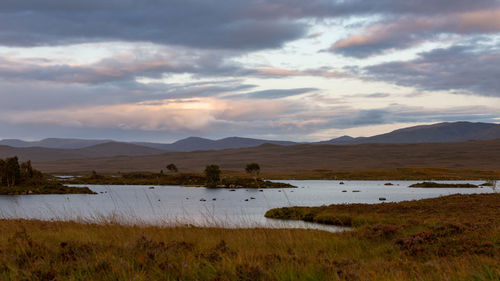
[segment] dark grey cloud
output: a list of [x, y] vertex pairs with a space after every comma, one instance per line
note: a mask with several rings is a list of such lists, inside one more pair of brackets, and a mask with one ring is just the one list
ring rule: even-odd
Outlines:
[[437, 49], [427, 52], [421, 53], [418, 58], [408, 61], [402, 61], [378, 64], [365, 69], [366, 73], [373, 79], [381, 80], [400, 85], [414, 87], [420, 90], [451, 90], [460, 93], [471, 94], [500, 97], [500, 49], [496, 46], [482, 46], [477, 43], [474, 45], [459, 45], [446, 48]]
[[2, 45], [17, 46], [59, 45], [84, 42], [107, 41], [128, 41], [132, 42], [145, 41], [161, 44], [189, 46], [199, 48], [234, 49], [247, 50], [279, 47], [282, 43], [306, 35], [307, 25], [288, 18], [286, 13], [274, 17], [259, 13], [259, 6], [265, 7], [267, 3], [239, 1], [208, 1], [186, 0], [160, 1], [151, 0], [143, 1], [103, 1], [91, 0], [78, 3], [61, 0], [41, 1], [3, 1], [0, 5], [0, 41]]
[[410, 1], [389, 0], [381, 1], [358, 0], [342, 1], [313, 0], [309, 1], [295, 0], [236, 0], [232, 1], [210, 0], [171, 0], [167, 1], [145, 0], [112, 1], [90, 0], [84, 1], [48, 0], [44, 1], [30, 0], [19, 1], [13, 0], [5, 0], [0, 2], [0, 44], [7, 46], [61, 45], [74, 43], [104, 41], [128, 41], [132, 42], [145, 41], [161, 44], [189, 46], [199, 48], [250, 50], [279, 47], [285, 42], [307, 36], [308, 25], [300, 19], [347, 17], [355, 15], [380, 14], [384, 15], [399, 14], [434, 14], [465, 11], [491, 7], [495, 0], [479, 0], [475, 1], [457, 0], [435, 1], [430, 0]]

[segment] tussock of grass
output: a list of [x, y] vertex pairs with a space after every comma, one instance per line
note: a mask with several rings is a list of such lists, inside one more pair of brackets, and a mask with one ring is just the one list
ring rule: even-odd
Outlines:
[[281, 215], [288, 214], [288, 218], [303, 218], [307, 215], [310, 220], [336, 218], [355, 227], [353, 231], [335, 234], [321, 231], [293, 229], [235, 229], [180, 227], [165, 228], [146, 226], [124, 226], [112, 223], [104, 224], [91, 224], [71, 222], [49, 222], [18, 220], [0, 220], [0, 280], [110, 280], [474, 280], [500, 280], [500, 226], [498, 212], [500, 208], [500, 194], [480, 195], [456, 195], [435, 199], [408, 202], [371, 205], [355, 204], [313, 208], [285, 208]]

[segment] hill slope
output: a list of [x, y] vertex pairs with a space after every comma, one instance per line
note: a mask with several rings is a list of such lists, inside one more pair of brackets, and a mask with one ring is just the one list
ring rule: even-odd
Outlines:
[[500, 124], [486, 123], [456, 122], [451, 123], [440, 123], [429, 125], [417, 126], [405, 128], [393, 131], [389, 133], [368, 137], [353, 138], [343, 137], [334, 139], [324, 142], [320, 142], [320, 144], [351, 144], [374, 143], [420, 143], [443, 142], [461, 142], [469, 140], [488, 140], [500, 138]]
[[164, 151], [147, 147], [144, 147], [128, 143], [109, 142], [79, 149], [59, 149], [39, 147], [31, 147], [19, 148], [0, 145], [0, 158], [18, 156], [21, 161], [31, 160], [35, 162], [44, 161], [52, 161], [72, 159], [83, 159], [104, 157], [123, 156], [151, 155], [164, 153]]
[[94, 140], [80, 139], [58, 138], [48, 138], [38, 141], [25, 141], [14, 139], [8, 139], [0, 140], [0, 145], [4, 145], [8, 146], [21, 148], [22, 147], [42, 147], [46, 148], [69, 149], [78, 149], [92, 146], [108, 142], [111, 140]]
[[283, 146], [268, 144], [257, 147], [236, 149], [188, 152], [171, 152], [157, 155], [130, 157], [122, 157], [42, 162], [35, 162], [36, 167], [47, 172], [72, 172], [98, 170], [102, 172], [133, 171], [160, 171], [167, 163], [175, 163], [181, 171], [188, 171], [201, 172], [207, 164], [219, 164], [222, 169], [229, 170], [242, 171], [247, 163], [256, 162], [260, 164], [263, 172], [286, 172], [303, 171], [319, 169], [338, 170], [390, 169], [404, 167], [427, 167], [459, 169], [500, 170], [500, 162], [495, 160], [500, 159], [500, 139], [487, 141], [472, 141], [457, 143], [384, 144], [338, 145], [309, 145]]
[[168, 151], [175, 151], [184, 152], [204, 150], [214, 150], [231, 149], [253, 147], [267, 143], [286, 146], [299, 144], [298, 143], [289, 141], [282, 141], [258, 139], [235, 137], [230, 137], [217, 140], [213, 140], [197, 137], [189, 137], [170, 144], [165, 144], [142, 142], [135, 142], [135, 144]]
[[[331, 144], [346, 145], [370, 143], [421, 143], [444, 142], [461, 142], [469, 140], [488, 140], [500, 138], [500, 124], [486, 123], [456, 122], [451, 123], [439, 123], [431, 125], [417, 126], [400, 129], [387, 133], [370, 137], [363, 137], [353, 138], [349, 136], [345, 136], [325, 141], [311, 143], [313, 144]], [[267, 143], [272, 144], [286, 146], [301, 144], [297, 142], [246, 138], [238, 137], [232, 137], [215, 140], [197, 137], [190, 137], [170, 144], [145, 142], [133, 142], [129, 144], [152, 148], [158, 150], [187, 152], [191, 151], [232, 149], [254, 147]], [[13, 147], [37, 147], [67, 149], [80, 149], [107, 143], [113, 141], [104, 140], [60, 139], [56, 138], [32, 142], [12, 139], [0, 141], [0, 145], [7, 145]], [[127, 155], [137, 155], [135, 152]], [[145, 155], [153, 153], [146, 152]]]

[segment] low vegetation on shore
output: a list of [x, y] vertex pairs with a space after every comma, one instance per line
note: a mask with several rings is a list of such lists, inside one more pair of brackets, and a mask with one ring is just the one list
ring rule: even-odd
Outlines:
[[17, 157], [4, 159], [0, 159], [0, 195], [20, 195], [43, 194], [96, 194], [86, 187], [80, 188], [64, 186], [55, 179], [50, 177], [48, 177], [32, 167], [31, 161], [20, 163], [19, 162]]
[[225, 175], [217, 165], [208, 165], [203, 174], [189, 173], [180, 173], [174, 164], [167, 165], [168, 172], [153, 173], [145, 172], [126, 173], [114, 175], [103, 175], [93, 171], [90, 175], [71, 178], [62, 180], [66, 184], [88, 184], [123, 185], [172, 185], [209, 187], [212, 188], [229, 188], [233, 189], [238, 188], [294, 188], [295, 186], [285, 183], [267, 181], [258, 177], [261, 168], [255, 163], [251, 163], [247, 165], [247, 176], [243, 175], [233, 176], [235, 175]]
[[[83, 176], [60, 180], [66, 184], [87, 184], [91, 185], [95, 184], [104, 185], [169, 185], [192, 186], [197, 186], [201, 187], [206, 186], [206, 179], [204, 175], [192, 173], [185, 173], [165, 174], [157, 173], [138, 172], [134, 173], [126, 173], [115, 175], [103, 175], [95, 173], [89, 176]], [[267, 181], [260, 179], [255, 180], [250, 178], [242, 177], [228, 176], [220, 179], [220, 183], [213, 187], [218, 188], [289, 188], [294, 186], [284, 183]]]
[[275, 173], [265, 173], [264, 176], [269, 179], [290, 180], [290, 179], [303, 180], [477, 180], [500, 179], [500, 171], [472, 170], [468, 169], [464, 170], [454, 169], [435, 168], [429, 167], [425, 168], [421, 167], [409, 167], [407, 168], [384, 169], [376, 170], [353, 170], [349, 171], [329, 170], [324, 169], [316, 170]]
[[500, 280], [500, 220], [498, 213], [500, 206], [500, 194], [482, 194], [477, 195], [454, 195], [440, 198], [398, 203], [340, 205], [314, 208], [286, 208], [269, 211], [268, 216], [286, 219], [299, 219], [352, 226], [354, 230], [341, 233], [295, 229], [226, 229], [220, 228], [124, 226], [113, 224], [95, 224], [68, 222], [49, 222], [18, 220], [0, 220], [0, 280], [294, 280]]
[[[355, 227], [352, 234], [360, 238], [360, 243], [377, 242], [369, 246], [387, 251], [381, 255], [392, 260], [401, 258], [415, 268], [411, 270], [421, 271], [423, 275], [416, 274], [412, 279], [417, 280], [496, 280], [500, 279], [500, 264], [492, 261], [500, 259], [500, 217], [497, 212], [500, 208], [500, 194], [454, 195], [438, 198], [396, 203], [368, 204], [351, 204], [316, 207], [297, 207], [273, 209], [266, 213], [266, 217], [272, 218], [301, 220], [326, 224]], [[466, 272], [444, 272], [442, 266], [446, 265], [459, 268], [459, 264], [475, 265]], [[423, 274], [427, 269], [436, 270], [434, 277]]]
[[473, 184], [467, 183], [454, 184], [450, 183], [445, 183], [427, 182], [423, 182], [419, 183], [413, 184], [408, 187], [410, 187], [416, 188], [414, 187], [423, 188], [478, 188], [478, 186]]

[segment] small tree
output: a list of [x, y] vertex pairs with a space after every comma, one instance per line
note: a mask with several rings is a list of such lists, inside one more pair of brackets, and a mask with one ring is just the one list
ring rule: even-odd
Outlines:
[[217, 165], [208, 165], [207, 167], [206, 165], [205, 171], [204, 171], [206, 179], [206, 183], [207, 187], [215, 187], [219, 184], [220, 180], [220, 176], [221, 172], [220, 167]]
[[178, 170], [175, 164], [171, 163], [172, 164], [168, 164], [166, 167], [170, 172], [177, 173], [178, 171]]
[[33, 178], [34, 174], [34, 169], [33, 171], [32, 165], [30, 160], [29, 160], [26, 162], [22, 163], [20, 167], [21, 171], [21, 177], [24, 179], [29, 179]]
[[4, 160], [0, 158], [0, 186], [6, 184], [5, 182], [6, 178], [6, 164]]
[[16, 157], [8, 158], [5, 161], [5, 166], [6, 176], [7, 186], [15, 186], [20, 180], [21, 175], [20, 168], [20, 167], [17, 156]]
[[40, 171], [33, 168], [30, 159], [26, 162], [20, 164], [17, 157], [10, 157], [12, 158], [0, 159], [0, 186], [6, 186], [10, 187], [18, 185], [27, 184], [34, 185], [43, 184], [45, 181], [44, 175]]
[[91, 174], [90, 179], [98, 179], [100, 177], [95, 170], [92, 170]]
[[260, 172], [260, 167], [258, 163], [248, 163], [245, 168], [245, 171], [253, 177], [256, 183], [257, 183], [257, 178]]
[[497, 181], [496, 179], [495, 179], [490, 179], [486, 181], [487, 185], [490, 186], [494, 193], [495, 191], [496, 193]]

